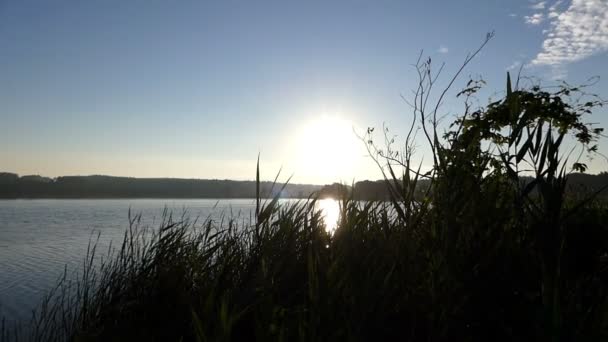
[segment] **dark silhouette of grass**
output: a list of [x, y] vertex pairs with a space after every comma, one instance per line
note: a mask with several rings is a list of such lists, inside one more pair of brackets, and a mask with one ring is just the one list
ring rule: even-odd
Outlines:
[[[74, 281], [64, 280], [37, 311], [29, 331], [22, 331], [21, 339], [41, 341], [99, 341], [118, 340], [187, 341], [230, 340], [513, 340], [550, 339], [543, 316], [546, 285], [542, 255], [546, 248], [537, 237], [541, 225], [536, 217], [522, 213], [508, 184], [499, 182], [482, 186], [477, 194], [459, 198], [466, 206], [465, 212], [446, 218], [440, 203], [430, 206], [430, 201], [410, 203], [406, 221], [386, 202], [356, 202], [346, 198], [341, 201], [341, 219], [334, 235], [329, 235], [313, 200], [281, 206], [275, 200], [260, 206], [258, 220], [253, 226], [229, 220], [222, 224], [211, 221], [195, 222], [183, 217], [175, 219], [168, 214], [158, 230], [151, 232], [139, 227], [137, 218], [133, 219], [122, 245], [99, 266], [93, 264], [97, 253], [92, 247], [81, 275]], [[560, 225], [565, 233], [561, 257], [559, 304], [563, 322], [559, 332], [562, 340], [604, 340], [607, 335], [607, 285], [608, 208], [604, 203], [588, 201]], [[2, 336], [7, 341], [13, 337], [6, 328]], [[564, 210], [577, 205], [565, 201]]]
[[[134, 218], [121, 246], [98, 264], [93, 243], [79, 279], [65, 278], [38, 309], [28, 330], [16, 337], [14, 329], [2, 329], [2, 340], [71, 341], [229, 341], [252, 340], [270, 341], [385, 340], [428, 341], [608, 341], [608, 205], [594, 195], [566, 194], [568, 158], [561, 154], [563, 138], [572, 132], [574, 141], [591, 153], [601, 132], [583, 123], [582, 114], [603, 102], [585, 102], [580, 107], [566, 99], [576, 88], [565, 86], [552, 93], [538, 87], [513, 90], [509, 77], [505, 98], [479, 111], [465, 112], [443, 138], [438, 137], [434, 112], [416, 107], [424, 131], [433, 151], [434, 166], [428, 173], [412, 167], [409, 134], [405, 155], [398, 157], [388, 146], [380, 151], [368, 140], [385, 175], [390, 201], [360, 202], [344, 195], [340, 203], [340, 220], [334, 234], [329, 234], [313, 199], [281, 205], [278, 195], [263, 202], [259, 195], [253, 221], [191, 221], [185, 217], [174, 219], [168, 213], [158, 230], [150, 231], [140, 228]], [[468, 96], [479, 88], [471, 82], [462, 94]], [[585, 166], [578, 159], [571, 168], [584, 171]], [[430, 75], [430, 62], [422, 67]], [[424, 179], [424, 188], [416, 185]]]

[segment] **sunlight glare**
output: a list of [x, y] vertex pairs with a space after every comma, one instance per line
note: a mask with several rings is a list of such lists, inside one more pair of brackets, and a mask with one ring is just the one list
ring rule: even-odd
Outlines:
[[324, 221], [326, 225], [326, 231], [333, 234], [337, 227], [339, 221], [340, 215], [340, 206], [338, 201], [333, 199], [322, 199], [317, 202], [318, 207], [322, 212]]
[[316, 179], [321, 182], [349, 181], [357, 162], [357, 158], [361, 156], [360, 149], [363, 145], [356, 136], [352, 122], [333, 116], [324, 115], [303, 126], [298, 137], [296, 154], [298, 170], [302, 170], [309, 177]]

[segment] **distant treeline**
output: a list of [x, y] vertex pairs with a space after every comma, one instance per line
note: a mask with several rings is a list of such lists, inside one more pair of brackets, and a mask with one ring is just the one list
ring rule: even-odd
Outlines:
[[[0, 173], [0, 198], [256, 198], [256, 181], [161, 178], [141, 178], [102, 176], [67, 176], [52, 178], [35, 175], [20, 176], [15, 173]], [[384, 180], [370, 181], [366, 180], [347, 185], [336, 183], [324, 186], [307, 184], [288, 184], [280, 195], [284, 198], [307, 198], [315, 193], [322, 198], [339, 198], [346, 194], [358, 200], [389, 200], [389, 193]], [[608, 185], [608, 173], [604, 172], [597, 175], [574, 173], [569, 176], [569, 192], [585, 192], [596, 191]], [[272, 182], [261, 182], [261, 197], [269, 197], [282, 189], [276, 184], [273, 190]], [[429, 181], [421, 180], [418, 184], [417, 192], [421, 194], [429, 185]], [[601, 195], [606, 196], [608, 192], [604, 191]]]
[[[256, 198], [256, 181], [250, 181], [188, 179], [162, 178], [140, 178], [101, 176], [67, 176], [52, 178], [37, 176], [19, 176], [13, 173], [0, 173], [0, 198]], [[285, 198], [305, 198], [322, 187], [318, 185], [296, 184], [288, 184], [280, 195]], [[280, 183], [272, 189], [272, 182], [261, 182], [260, 186], [261, 196], [267, 197], [281, 190]]]
[[[339, 198], [345, 195], [350, 196], [357, 200], [389, 200], [391, 196], [384, 180], [376, 181], [364, 181], [358, 182], [351, 186], [336, 183], [329, 185], [325, 185], [319, 192], [320, 197], [324, 197]], [[579, 194], [588, 195], [595, 192], [599, 192], [599, 196], [604, 197], [608, 197], [608, 172], [603, 172], [599, 174], [571, 173], [568, 177], [568, 183], [565, 191], [571, 194]], [[426, 179], [420, 179], [417, 183], [415, 194], [417, 198], [423, 196], [430, 184], [430, 181]], [[533, 177], [519, 177], [522, 182], [522, 187], [533, 180]]]

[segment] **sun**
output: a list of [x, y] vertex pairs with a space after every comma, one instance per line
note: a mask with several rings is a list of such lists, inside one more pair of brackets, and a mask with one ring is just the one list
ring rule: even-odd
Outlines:
[[303, 125], [297, 138], [297, 146], [294, 157], [296, 161], [297, 173], [303, 173], [305, 177], [323, 183], [338, 182], [342, 181], [349, 182], [354, 174], [357, 158], [361, 156], [360, 149], [363, 143], [358, 139], [352, 122], [337, 116], [324, 115], [314, 119]]

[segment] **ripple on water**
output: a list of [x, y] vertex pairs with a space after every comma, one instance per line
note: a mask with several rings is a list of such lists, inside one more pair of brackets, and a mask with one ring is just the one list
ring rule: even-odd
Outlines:
[[165, 206], [179, 214], [186, 208], [191, 216], [218, 218], [221, 213], [240, 212], [242, 216], [249, 217], [249, 212], [255, 208], [255, 202], [251, 200], [223, 200], [216, 206], [217, 200], [201, 200], [132, 199], [128, 200], [0, 200], [0, 315], [9, 319], [22, 320], [29, 317], [32, 310], [63, 274], [67, 264], [68, 275], [75, 270], [80, 270], [90, 240], [95, 241], [99, 232], [99, 253], [105, 253], [110, 242], [119, 243], [128, 224], [129, 207], [132, 213], [142, 213], [144, 223], [154, 226], [158, 224]]

